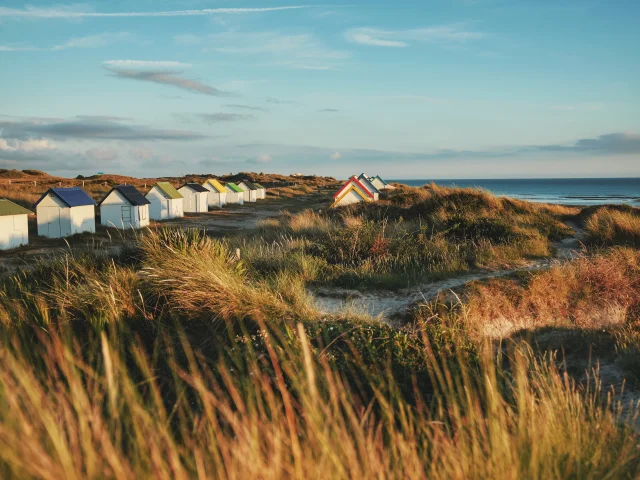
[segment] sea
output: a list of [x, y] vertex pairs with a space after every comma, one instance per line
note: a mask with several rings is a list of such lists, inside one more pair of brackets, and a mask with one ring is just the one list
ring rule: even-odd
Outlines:
[[389, 182], [401, 183], [411, 186], [419, 186], [433, 182], [440, 186], [474, 187], [487, 190], [499, 196], [504, 196], [531, 201], [548, 203], [578, 205], [627, 204], [634, 206], [640, 206], [640, 178], [573, 178], [569, 179], [442, 179], [438, 180], [422, 179], [403, 179], [397, 180], [385, 179]]

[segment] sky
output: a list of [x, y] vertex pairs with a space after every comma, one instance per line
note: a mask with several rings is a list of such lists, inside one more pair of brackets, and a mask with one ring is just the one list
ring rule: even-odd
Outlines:
[[195, 173], [223, 174], [245, 171], [329, 175], [342, 178], [364, 171], [391, 179], [596, 177], [640, 177], [640, 1], [631, 0], [353, 0], [346, 2], [295, 0], [90, 0], [86, 3], [2, 0], [0, 10], [0, 168], [37, 169], [64, 176], [105, 172], [151, 177]]

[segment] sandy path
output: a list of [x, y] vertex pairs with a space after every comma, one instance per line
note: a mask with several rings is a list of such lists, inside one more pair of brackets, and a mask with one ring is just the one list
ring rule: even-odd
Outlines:
[[440, 293], [459, 288], [476, 281], [508, 276], [518, 272], [534, 271], [549, 268], [556, 263], [573, 259], [581, 255], [581, 247], [584, 234], [581, 228], [575, 222], [566, 222], [575, 231], [573, 236], [555, 244], [556, 250], [556, 257], [537, 260], [522, 266], [510, 269], [489, 271], [476, 271], [445, 280], [425, 283], [397, 291], [371, 291], [363, 292], [352, 289], [326, 287], [313, 289], [310, 293], [315, 297], [316, 304], [320, 312], [328, 315], [347, 311], [357, 314], [365, 314], [389, 323], [396, 324], [394, 320], [405, 316], [410, 307], [421, 301], [427, 301], [434, 298]]

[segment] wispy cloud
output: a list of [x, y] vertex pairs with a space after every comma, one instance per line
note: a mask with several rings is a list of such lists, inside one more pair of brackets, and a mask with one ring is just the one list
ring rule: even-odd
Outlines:
[[265, 108], [261, 107], [247, 105], [237, 104], [225, 104], [227, 105], [222, 105], [223, 107], [233, 109], [256, 111], [265, 113], [269, 113], [269, 110]]
[[640, 154], [640, 133], [625, 132], [601, 135], [595, 138], [585, 138], [567, 145], [548, 145], [527, 147], [523, 150], [533, 150], [549, 152], [568, 152], [583, 153], [606, 154]]
[[195, 140], [205, 138], [202, 134], [190, 131], [158, 129], [141, 125], [134, 125], [115, 118], [119, 117], [76, 117], [69, 120], [35, 120], [29, 119], [13, 121], [0, 121], [0, 135], [8, 141], [51, 139], [64, 140], [117, 140], [140, 141], [154, 141], [158, 140], [177, 141]]
[[0, 45], [0, 51], [11, 52], [40, 51], [57, 51], [78, 48], [99, 48], [108, 46], [112, 44], [130, 39], [132, 35], [127, 32], [117, 32], [113, 33], [104, 33], [80, 37], [72, 38], [63, 43], [46, 47], [40, 47], [29, 45], [20, 44], [14, 45]]
[[433, 26], [416, 29], [394, 30], [389, 30], [363, 27], [350, 29], [345, 32], [346, 39], [353, 43], [362, 45], [383, 47], [400, 48], [408, 47], [413, 43], [439, 42], [458, 43], [482, 39], [487, 36], [486, 33], [468, 30], [459, 25], [443, 25], [439, 26]]
[[271, 155], [266, 153], [261, 153], [263, 154], [259, 154], [256, 158], [249, 159], [245, 162], [247, 163], [254, 164], [267, 164], [272, 162], [272, 157]]
[[205, 123], [210, 125], [216, 123], [246, 121], [257, 119], [256, 115], [245, 114], [218, 112], [216, 113], [182, 113], [174, 114], [174, 117], [186, 123], [190, 123], [197, 121]]
[[268, 103], [276, 105], [291, 105], [296, 103], [296, 102], [288, 100], [280, 99], [272, 97], [268, 97], [264, 100]]
[[189, 79], [182, 76], [183, 70], [191, 66], [188, 64], [183, 64], [179, 62], [163, 61], [113, 60], [103, 62], [103, 66], [111, 72], [111, 75], [118, 78], [148, 82], [179, 88], [190, 92], [214, 96], [228, 97], [234, 95], [228, 92], [223, 91], [197, 80]]
[[[314, 35], [309, 33], [284, 33], [276, 31], [248, 32], [231, 30], [224, 32], [203, 37], [198, 40], [205, 50], [234, 55], [258, 56], [260, 62], [268, 66], [280, 66], [295, 69], [318, 70], [329, 70], [337, 68], [346, 60], [350, 58], [350, 53], [330, 48]], [[197, 42], [193, 36], [184, 37], [180, 36], [176, 41]]]
[[332, 108], [324, 108], [324, 109], [317, 110], [322, 113], [335, 113], [340, 112], [340, 110]]
[[28, 6], [22, 9], [6, 7], [0, 7], [0, 18], [29, 19], [67, 19], [100, 18], [143, 17], [173, 17], [196, 16], [204, 16], [224, 14], [243, 14], [273, 12], [313, 8], [313, 5], [295, 5], [291, 6], [283, 6], [248, 8], [221, 8], [186, 10], [154, 11], [110, 12], [101, 12], [89, 11], [85, 9], [79, 9], [74, 6], [61, 6], [49, 8], [45, 8]]
[[122, 41], [129, 39], [132, 36], [127, 32], [118, 32], [116, 33], [105, 33], [81, 37], [72, 38], [62, 44], [52, 47], [52, 50], [63, 50], [73, 48], [98, 48], [103, 47]]

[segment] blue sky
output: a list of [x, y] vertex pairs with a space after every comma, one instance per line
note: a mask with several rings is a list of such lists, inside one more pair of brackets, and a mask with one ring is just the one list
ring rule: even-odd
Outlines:
[[347, 3], [239, 0], [100, 0], [71, 4], [3, 0], [0, 15], [0, 168], [39, 168], [59, 175], [90, 174], [99, 171], [149, 176], [248, 171], [315, 173], [343, 177], [362, 171], [391, 178], [479, 178], [640, 176], [640, 34], [636, 24], [640, 16], [640, 2], [608, 0], [354, 0]]

